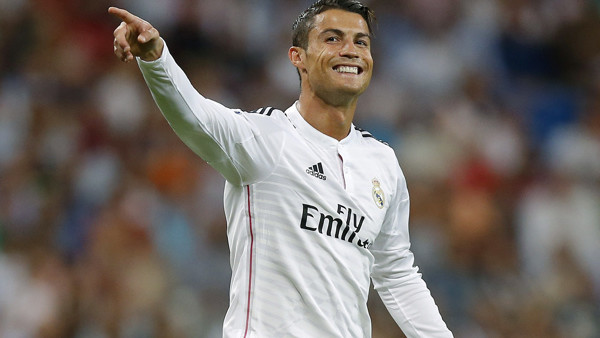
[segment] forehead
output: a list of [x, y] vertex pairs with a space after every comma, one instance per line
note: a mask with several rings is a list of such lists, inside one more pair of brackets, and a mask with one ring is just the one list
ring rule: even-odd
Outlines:
[[324, 31], [330, 29], [334, 29], [353, 34], [359, 33], [370, 34], [367, 23], [360, 14], [338, 9], [330, 9], [318, 14], [314, 18], [314, 20], [310, 34], [319, 34]]

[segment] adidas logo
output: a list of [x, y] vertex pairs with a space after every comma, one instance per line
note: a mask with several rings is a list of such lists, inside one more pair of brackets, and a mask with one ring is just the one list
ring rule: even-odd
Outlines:
[[326, 180], [326, 176], [324, 174], [323, 167], [321, 162], [318, 163], [306, 169], [306, 173], [322, 180]]

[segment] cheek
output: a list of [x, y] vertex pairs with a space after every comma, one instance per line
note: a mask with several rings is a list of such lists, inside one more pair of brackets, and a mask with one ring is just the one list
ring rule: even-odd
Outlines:
[[364, 59], [369, 66], [372, 67], [373, 65], [373, 59], [371, 54], [369, 50], [368, 52], [365, 52]]
[[331, 58], [330, 57], [329, 53], [325, 50], [321, 50], [316, 56], [315, 61], [322, 66], [326, 66], [327, 65], [327, 61]]
[[308, 48], [307, 54], [310, 54], [313, 60], [319, 62], [330, 57], [334, 52], [331, 48], [327, 48], [330, 47], [324, 44], [314, 43]]

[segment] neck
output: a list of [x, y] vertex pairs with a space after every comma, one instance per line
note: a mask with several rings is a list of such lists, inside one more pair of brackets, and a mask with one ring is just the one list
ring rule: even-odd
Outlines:
[[326, 102], [312, 93], [308, 94], [301, 92], [297, 109], [305, 120], [312, 126], [324, 134], [336, 139], [341, 140], [349, 134], [357, 102], [356, 98], [347, 102], [337, 104], [333, 104]]

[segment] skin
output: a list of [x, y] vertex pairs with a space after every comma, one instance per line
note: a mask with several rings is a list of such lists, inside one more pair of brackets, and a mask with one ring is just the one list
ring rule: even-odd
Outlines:
[[158, 59], [162, 53], [164, 43], [160, 37], [159, 32], [149, 23], [123, 9], [111, 7], [107, 10], [111, 14], [122, 20], [121, 24], [114, 30], [114, 52], [120, 60], [127, 63], [133, 61], [136, 56], [140, 57], [143, 61], [152, 61]]
[[[369, 85], [373, 67], [370, 45], [371, 41], [367, 23], [359, 14], [332, 8], [315, 16], [313, 26], [309, 33], [307, 50], [293, 45], [288, 52], [289, 60], [299, 70], [301, 78], [301, 90], [297, 108], [306, 121], [319, 131], [340, 141], [349, 134], [358, 98]], [[152, 61], [159, 58], [164, 47], [164, 43], [158, 31], [149, 23], [123, 9], [111, 7], [107, 11], [121, 20], [121, 24], [114, 30], [114, 52], [120, 60], [127, 63], [133, 61], [136, 56], [146, 61]], [[335, 69], [340, 66], [359, 66], [359, 74], [339, 73]]]
[[[366, 89], [370, 82], [373, 66], [373, 61], [370, 48], [371, 39], [366, 21], [358, 14], [336, 9], [330, 9], [315, 16], [313, 28], [309, 33], [309, 40], [307, 49], [293, 46], [289, 50], [288, 55], [293, 65], [298, 68], [302, 80], [298, 108], [305, 120], [319, 131], [338, 140], [345, 138], [349, 133], [358, 98]], [[358, 66], [360, 70], [359, 74], [339, 73], [333, 69], [339, 65]]]

